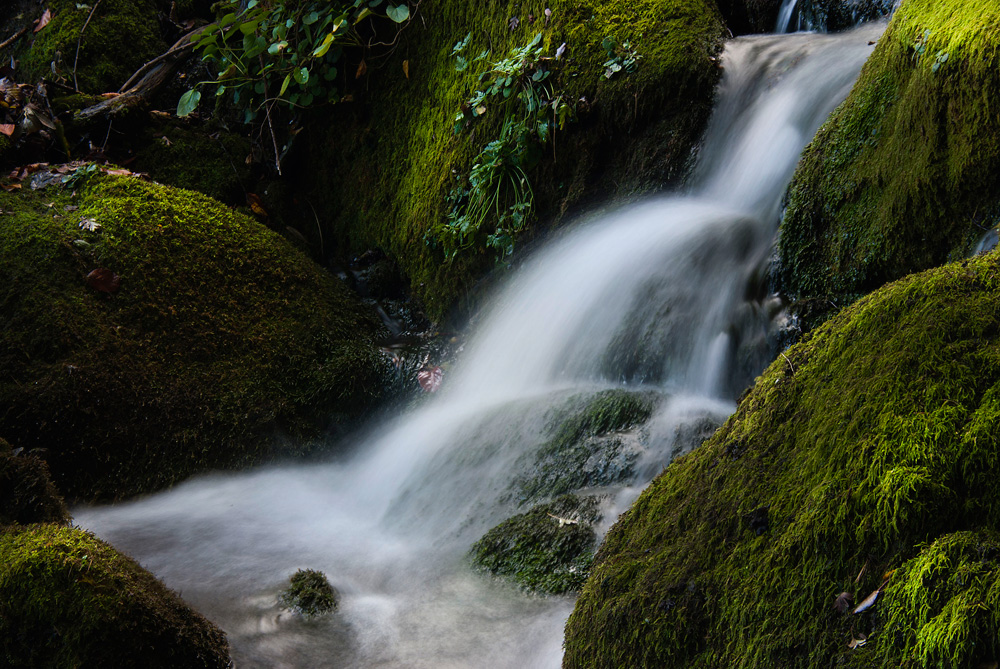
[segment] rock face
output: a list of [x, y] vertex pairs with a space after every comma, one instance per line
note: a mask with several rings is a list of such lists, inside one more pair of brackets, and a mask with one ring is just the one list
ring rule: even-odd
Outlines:
[[315, 436], [362, 412], [383, 386], [386, 367], [373, 343], [382, 326], [342, 285], [264, 226], [203, 196], [124, 177], [97, 175], [33, 191], [0, 194], [0, 321], [0, 432], [15, 446], [39, 453], [47, 462], [58, 487], [69, 497], [120, 497], [162, 487], [203, 469], [252, 463], [279, 453], [293, 453], [281, 435]]
[[0, 527], [0, 664], [9, 667], [39, 667], [56, 668], [89, 667], [225, 668], [231, 666], [225, 634], [192, 610], [139, 565], [90, 534], [80, 530], [49, 525]]
[[993, 253], [906, 278], [865, 297], [814, 331], [766, 370], [729, 420], [706, 444], [672, 463], [609, 532], [567, 627], [565, 667], [763, 667], [964, 667], [991, 666], [1000, 656], [1000, 533], [1000, 363], [1000, 255]]
[[780, 285], [818, 319], [886, 282], [969, 254], [979, 238], [1000, 222], [1000, 203], [993, 178], [1000, 166], [1000, 144], [985, 139], [1000, 134], [1000, 57], [1000, 5], [994, 2], [972, 4], [950, 0], [904, 0], [846, 102], [833, 115], [806, 150], [790, 188], [788, 208], [780, 233]]
[[[455, 116], [475, 111], [467, 102], [491, 81], [479, 79], [491, 62], [520, 61], [511, 51], [528, 46], [539, 33], [544, 61], [537, 61], [552, 74], [542, 83], [572, 111], [553, 131], [553, 139], [534, 146], [525, 173], [533, 193], [533, 220], [553, 222], [586, 202], [658, 189], [681, 181], [711, 110], [714, 86], [721, 71], [716, 61], [726, 32], [716, 6], [707, 0], [576, 1], [475, 3], [453, 0], [427, 0], [403, 36], [407, 45], [375, 69], [369, 61], [352, 101], [339, 104], [308, 123], [300, 160], [302, 180], [310, 185], [310, 197], [333, 218], [334, 235], [343, 248], [381, 247], [397, 262], [433, 317], [439, 317], [494, 265], [494, 256], [485, 248], [486, 232], [450, 261], [434, 236], [446, 223], [453, 203], [483, 148], [503, 136], [505, 124], [525, 115], [514, 95], [508, 105], [491, 97], [471, 126], [455, 133]], [[469, 62], [461, 65], [452, 50], [469, 35], [469, 42], [460, 55]], [[501, 184], [501, 210], [506, 208], [511, 187]], [[604, 77], [612, 61], [623, 69]]]

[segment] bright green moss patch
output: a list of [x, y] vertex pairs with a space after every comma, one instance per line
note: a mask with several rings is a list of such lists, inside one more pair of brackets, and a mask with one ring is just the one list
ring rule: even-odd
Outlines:
[[[1000, 519], [1000, 285], [1000, 256], [992, 254], [903, 279], [856, 302], [777, 360], [760, 378], [729, 421], [702, 447], [672, 463], [609, 533], [567, 628], [566, 666], [764, 667], [977, 666], [997, 660], [1000, 621], [996, 615], [996, 540]], [[848, 592], [855, 607], [886, 582], [871, 609], [855, 614], [834, 609], [839, 594]], [[861, 648], [847, 648], [852, 639], [867, 641]]]
[[[69, 496], [119, 497], [164, 486], [205, 468], [250, 464], [289, 450], [291, 445], [360, 414], [382, 390], [386, 366], [373, 343], [382, 325], [346, 288], [261, 224], [196, 193], [172, 189], [131, 178], [101, 176], [93, 178], [73, 196], [60, 187], [0, 194], [0, 315], [0, 429], [17, 447], [42, 448], [58, 486]], [[118, 292], [106, 293], [89, 286], [86, 277], [97, 268], [119, 275]], [[80, 221], [98, 223], [100, 231], [81, 230]], [[299, 438], [286, 443], [280, 436], [288, 433]]]
[[224, 633], [191, 609], [139, 565], [90, 534], [80, 530], [46, 525], [0, 530], [0, 663], [8, 667], [45, 667], [54, 669], [84, 667], [144, 667], [157, 668], [230, 666], [227, 642]]
[[[680, 181], [709, 114], [724, 31], [715, 4], [700, 0], [504, 2], [488, 5], [450, 0], [427, 0], [399, 39], [399, 46], [388, 58], [368, 61], [363, 87], [351, 88], [354, 101], [317, 114], [308, 124], [309, 140], [296, 140], [305, 150], [303, 175], [342, 248], [358, 251], [377, 245], [396, 260], [433, 317], [439, 317], [465, 296], [473, 281], [493, 266], [494, 256], [485, 249], [485, 237], [459, 258], [448, 263], [443, 250], [428, 243], [425, 233], [443, 224], [450, 208], [446, 197], [488, 143], [500, 137], [507, 106], [492, 103], [473, 128], [455, 135], [453, 119], [481, 84], [477, 78], [490, 62], [506, 58], [513, 48], [525, 47], [540, 32], [551, 77], [546, 81], [575, 106], [577, 119], [554, 133], [554, 141], [543, 146], [540, 163], [529, 171], [537, 221], [554, 221], [588, 201], [658, 188]], [[601, 43], [607, 38], [630, 42], [641, 57], [636, 71], [602, 78], [608, 56]], [[488, 49], [491, 56], [458, 72], [452, 47], [472, 33], [464, 54], [471, 58]], [[567, 47], [559, 62], [553, 58], [563, 42]]]
[[966, 255], [980, 236], [1000, 222], [1000, 204], [992, 177], [1000, 168], [1000, 146], [987, 139], [1000, 133], [1000, 2], [970, 3], [952, 1], [907, 0], [900, 7], [846, 102], [839, 108], [808, 147], [791, 186], [779, 244], [782, 288], [798, 299], [818, 299], [832, 308], [840, 307], [888, 281]]
[[596, 541], [596, 535], [591, 525], [599, 519], [598, 502], [596, 498], [579, 498], [573, 495], [565, 495], [550, 503], [536, 506], [527, 512], [513, 517], [490, 530], [472, 546], [470, 554], [476, 567], [497, 576], [510, 579], [527, 590], [549, 594], [561, 594], [579, 590], [588, 575]]
[[[141, 65], [164, 52], [168, 46], [161, 38], [157, 18], [157, 5], [151, 0], [101, 0], [84, 32], [83, 28], [94, 4], [71, 0], [51, 0], [45, 4], [51, 12], [52, 19], [21, 52], [17, 77], [22, 81], [33, 82], [42, 78], [61, 78], [73, 86], [75, 65], [79, 89], [89, 93], [115, 92]], [[78, 41], [80, 45], [78, 60], [76, 55]]]

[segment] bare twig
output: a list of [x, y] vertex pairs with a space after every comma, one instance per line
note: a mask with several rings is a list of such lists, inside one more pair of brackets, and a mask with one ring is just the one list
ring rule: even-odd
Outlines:
[[187, 43], [175, 46], [144, 64], [118, 89], [119, 94], [124, 92], [152, 67], [169, 58], [184, 51], [189, 51], [193, 49], [194, 43], [189, 41]]
[[[274, 150], [274, 156], [276, 169], [279, 176], [283, 175], [282, 174], [280, 156], [280, 152], [273, 124], [271, 113], [272, 104], [264, 106], [267, 122]], [[269, 97], [267, 82], [266, 78], [263, 80], [265, 97]], [[262, 55], [258, 55], [262, 71], [264, 68], [264, 64]]]
[[788, 357], [787, 357], [782, 351], [781, 356], [785, 359], [789, 366], [793, 375], [795, 374], [795, 369], [792, 363]]
[[91, 10], [79, 34], [73, 69], [73, 79], [75, 88], [79, 89], [77, 78], [77, 68], [79, 53], [81, 46], [83, 35], [90, 21], [101, 1], [102, 0], [97, 0]]
[[0, 49], [3, 49], [17, 41], [20, 37], [24, 36], [30, 29], [30, 25], [24, 27], [16, 33], [9, 38], [0, 43]]

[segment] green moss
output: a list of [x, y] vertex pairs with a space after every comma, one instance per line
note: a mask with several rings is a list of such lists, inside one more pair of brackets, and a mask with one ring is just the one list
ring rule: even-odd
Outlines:
[[[341, 248], [359, 250], [379, 246], [396, 260], [432, 316], [438, 318], [466, 295], [473, 281], [491, 267], [494, 259], [483, 249], [448, 264], [441, 251], [425, 244], [425, 232], [444, 221], [449, 207], [444, 198], [487, 143], [499, 137], [504, 118], [499, 105], [477, 122], [475, 131], [453, 134], [453, 119], [463, 103], [475, 92], [485, 60], [457, 73], [451, 48], [471, 32], [472, 36], [467, 52], [473, 56], [488, 48], [497, 60], [541, 33], [549, 58], [563, 42], [567, 53], [554, 67], [553, 85], [576, 104], [579, 121], [556, 133], [554, 144], [546, 147], [542, 162], [530, 173], [539, 220], [554, 222], [587, 201], [662, 187], [665, 182], [676, 183], [684, 174], [694, 145], [709, 115], [724, 30], [714, 5], [703, 0], [585, 2], [504, 2], [488, 6], [451, 0], [430, 0], [421, 4], [416, 20], [399, 36], [399, 46], [388, 59], [368, 63], [368, 79], [353, 92], [356, 102], [339, 105], [309, 122], [310, 139], [298, 138], [299, 145], [308, 144], [302, 176], [311, 185], [312, 197], [322, 204]], [[601, 77], [607, 56], [600, 43], [607, 37], [630, 41], [642, 58], [636, 72], [606, 80]], [[518, 27], [511, 29], [511, 16], [519, 19]], [[545, 20], [544, 8], [551, 8], [551, 20]]]
[[991, 176], [1000, 168], [1000, 146], [984, 139], [1000, 133], [1000, 77], [997, 73], [1000, 62], [1000, 3], [993, 1], [972, 5], [952, 0], [907, 0], [898, 10], [846, 102], [835, 112], [807, 149], [790, 188], [788, 209], [781, 228], [780, 248], [782, 288], [798, 299], [819, 299], [838, 308], [892, 279], [966, 255], [984, 231], [1000, 223], [1000, 205]]
[[551, 594], [562, 594], [579, 590], [588, 575], [597, 537], [591, 525], [599, 519], [598, 502], [596, 498], [581, 498], [571, 495], [565, 495], [548, 504], [535, 506], [527, 512], [513, 517], [490, 530], [472, 546], [470, 555], [475, 566], [496, 576], [508, 578], [529, 591]]
[[[257, 462], [278, 452], [290, 453], [303, 447], [283, 443], [281, 432], [305, 438], [360, 414], [381, 391], [387, 367], [372, 342], [383, 326], [338, 282], [262, 225], [201, 195], [128, 178], [103, 176], [93, 178], [73, 196], [60, 188], [0, 194], [0, 208], [6, 212], [0, 231], [0, 371], [0, 429], [22, 447], [47, 449], [45, 457], [60, 488], [70, 496], [122, 496], [167, 485], [200, 470]], [[120, 291], [111, 295], [91, 289], [84, 278], [97, 267], [120, 275]], [[79, 229], [80, 218], [92, 218], [103, 228], [95, 233]]]
[[[1000, 624], [996, 617], [995, 538], [1000, 526], [1000, 442], [1000, 256], [992, 254], [906, 278], [862, 299], [816, 330], [767, 369], [727, 423], [702, 447], [672, 463], [610, 531], [567, 628], [566, 666], [762, 667], [977, 666], [997, 659]], [[887, 573], [888, 580], [873, 608], [858, 614], [838, 613], [833, 606], [840, 592], [852, 593], [855, 605], [881, 586]], [[861, 649], [847, 649], [852, 638], [868, 640]]]
[[[151, 0], [103, 0], [94, 12], [89, 24], [83, 29], [93, 5], [67, 0], [52, 0], [46, 4], [53, 16], [49, 24], [37, 33], [21, 56], [17, 75], [20, 80], [32, 82], [44, 78], [61, 77], [73, 85], [74, 65], [80, 90], [91, 93], [115, 92], [144, 63], [165, 51], [168, 46], [161, 38], [157, 21], [156, 4]], [[50, 65], [57, 60], [55, 76]], [[77, 43], [80, 55], [77, 60]]]
[[183, 602], [140, 566], [90, 534], [79, 530], [49, 525], [0, 530], [0, 662], [9, 667], [169, 667], [230, 667], [227, 642], [223, 632], [186, 606]]
[[523, 504], [540, 501], [588, 487], [612, 485], [630, 477], [639, 449], [629, 449], [623, 432], [639, 427], [649, 419], [658, 401], [656, 394], [613, 389], [599, 392], [588, 397], [579, 395], [568, 398], [549, 418], [547, 429], [550, 437], [530, 455], [531, 465], [525, 463], [526, 473], [515, 478], [511, 486], [519, 503]]
[[322, 572], [314, 570], [299, 570], [289, 578], [289, 587], [280, 595], [279, 600], [282, 605], [305, 616], [310, 617], [337, 610], [339, 597], [337, 592]]
[[65, 503], [52, 482], [45, 462], [36, 456], [32, 455], [15, 454], [11, 446], [4, 440], [0, 438], [0, 526], [12, 524], [49, 523], [68, 524], [70, 517]]

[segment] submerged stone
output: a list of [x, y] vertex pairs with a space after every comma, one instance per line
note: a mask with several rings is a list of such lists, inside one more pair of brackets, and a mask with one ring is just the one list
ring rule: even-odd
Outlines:
[[[997, 542], [1000, 523], [1000, 341], [1000, 255], [993, 253], [900, 280], [858, 301], [819, 328], [769, 367], [729, 420], [704, 446], [673, 462], [609, 532], [567, 627], [565, 666], [971, 667], [991, 665], [1000, 655]], [[846, 612], [849, 598], [858, 613]]]
[[548, 594], [562, 594], [579, 590], [588, 575], [596, 542], [596, 534], [592, 526], [600, 519], [597, 498], [565, 495], [550, 503], [538, 505], [526, 512], [508, 519], [490, 530], [471, 547], [470, 554], [473, 564], [478, 568], [499, 577], [507, 578], [528, 590]]

